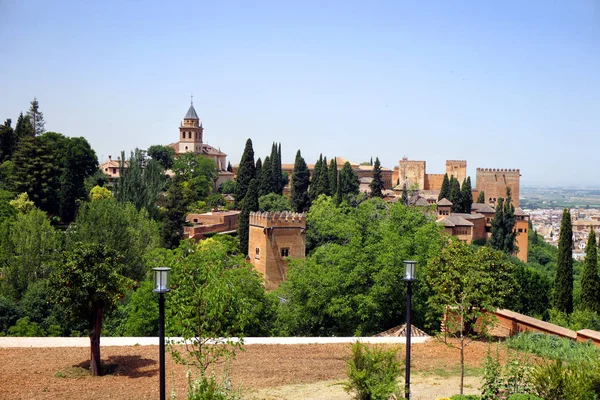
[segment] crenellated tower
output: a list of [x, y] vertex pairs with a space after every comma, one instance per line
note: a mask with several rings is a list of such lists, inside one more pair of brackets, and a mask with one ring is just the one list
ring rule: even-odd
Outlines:
[[484, 191], [485, 195], [485, 203], [492, 206], [495, 206], [498, 198], [506, 198], [506, 187], [510, 187], [512, 200], [515, 208], [519, 208], [520, 182], [520, 169], [514, 169], [481, 168], [477, 168], [476, 173], [476, 188], [478, 192]]
[[286, 260], [288, 258], [305, 258], [305, 250], [306, 215], [302, 213], [285, 212], [251, 212], [249, 219], [249, 233], [248, 256], [250, 261], [265, 280], [267, 290], [274, 290], [286, 279], [288, 266]]

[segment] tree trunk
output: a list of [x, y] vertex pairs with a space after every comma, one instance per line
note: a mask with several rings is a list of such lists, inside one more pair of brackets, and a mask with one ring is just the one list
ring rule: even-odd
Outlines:
[[102, 326], [103, 308], [103, 302], [94, 302], [92, 305], [92, 309], [90, 317], [90, 344], [91, 348], [90, 369], [91, 376], [99, 376], [101, 371], [100, 340]]
[[461, 310], [461, 319], [460, 346], [460, 363], [461, 367], [460, 384], [460, 392], [461, 396], [463, 394], [464, 384], [464, 350], [465, 346], [464, 341], [465, 341], [464, 334], [464, 310]]

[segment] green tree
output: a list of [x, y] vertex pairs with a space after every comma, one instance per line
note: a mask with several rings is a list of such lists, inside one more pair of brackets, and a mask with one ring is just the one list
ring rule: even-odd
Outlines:
[[173, 169], [176, 175], [181, 177], [181, 182], [184, 193], [189, 203], [204, 199], [212, 193], [218, 176], [218, 170], [214, 161], [205, 156], [191, 152], [187, 152], [177, 157], [174, 163]]
[[147, 151], [148, 156], [160, 163], [164, 170], [168, 170], [173, 168], [175, 157], [175, 149], [169, 146], [159, 145], [153, 145], [148, 148]]
[[593, 228], [591, 225], [586, 248], [585, 250], [586, 254], [583, 272], [581, 279], [581, 308], [600, 313], [600, 278], [598, 270], [597, 255], [597, 247], [596, 236]]
[[349, 162], [346, 162], [342, 168], [340, 172], [339, 183], [339, 190], [343, 199], [347, 199], [351, 195], [358, 195], [359, 191], [359, 182], [358, 177], [356, 173], [352, 168]]
[[227, 169], [228, 172], [233, 172], [233, 169], [230, 162], [228, 162]]
[[483, 191], [479, 192], [476, 203], [483, 204], [485, 203], [485, 192], [482, 190]]
[[258, 184], [256, 179], [253, 179], [250, 183], [245, 197], [242, 203], [242, 206], [239, 218], [238, 235], [240, 241], [239, 250], [242, 254], [247, 255], [248, 253], [249, 229], [249, 220], [250, 212], [259, 210], [258, 195]]
[[16, 146], [17, 139], [14, 132], [13, 128], [11, 127], [12, 119], [6, 119], [3, 125], [0, 125], [0, 164], [7, 160], [11, 158]]
[[450, 192], [448, 200], [453, 203], [452, 208], [452, 212], [459, 212], [459, 206], [461, 199], [461, 193], [460, 184], [457, 179], [453, 176], [451, 176], [450, 181]]
[[283, 196], [273, 193], [271, 193], [266, 195], [259, 197], [258, 201], [259, 205], [259, 211], [263, 212], [267, 211], [272, 212], [291, 211], [291, 206], [289, 200]]
[[68, 249], [72, 249], [82, 243], [92, 243], [104, 245], [120, 254], [124, 267], [124, 275], [137, 281], [142, 280], [148, 271], [143, 256], [160, 245], [158, 223], [150, 219], [145, 209], [138, 211], [131, 203], [123, 204], [118, 202], [113, 198], [96, 200], [90, 203], [83, 204], [79, 211], [76, 219], [66, 235]]
[[321, 193], [319, 191], [319, 183], [321, 170], [323, 159], [321, 154], [315, 165], [314, 165], [309, 188], [309, 194], [311, 202], [315, 201]]
[[401, 200], [401, 204], [405, 205], [403, 206], [408, 206], [409, 201], [407, 187], [406, 181], [405, 181], [402, 188]]
[[90, 371], [92, 376], [101, 375], [100, 338], [101, 334], [103, 317], [111, 313], [132, 282], [123, 275], [124, 266], [116, 252], [108, 247], [95, 243], [80, 243], [67, 253], [65, 262], [60, 264], [50, 278], [51, 287], [53, 288], [52, 301], [65, 307], [68, 317], [82, 321], [89, 321], [89, 332], [91, 352]]
[[448, 199], [449, 201], [450, 195], [450, 182], [447, 174], [446, 172], [443, 179], [442, 184], [438, 198], [438, 201], [444, 198]]
[[16, 141], [18, 142], [24, 138], [29, 137], [34, 137], [35, 133], [31, 124], [29, 117], [25, 116], [21, 113], [20, 114], [16, 124], [14, 133], [16, 137]]
[[107, 199], [112, 197], [112, 194], [110, 190], [104, 187], [96, 186], [90, 191], [89, 195], [90, 201], [93, 201], [103, 199]]
[[382, 174], [381, 165], [378, 157], [376, 157], [374, 166], [373, 171], [373, 179], [370, 184], [371, 194], [372, 197], [383, 197], [383, 193], [382, 193], [384, 186], [382, 179]]
[[222, 183], [219, 188], [219, 193], [226, 194], [235, 194], [236, 186], [236, 182], [233, 180], [229, 180]]
[[558, 249], [557, 264], [555, 279], [555, 289], [554, 306], [558, 311], [570, 314], [573, 310], [573, 269], [572, 248], [573, 244], [572, 231], [572, 227], [570, 211], [564, 208], [561, 223]]
[[329, 176], [328, 166], [326, 157], [322, 160], [321, 164], [318, 183], [317, 193], [319, 195], [323, 194], [329, 196], [331, 195], [330, 189]]
[[282, 168], [281, 163], [280, 144], [273, 143], [272, 148], [270, 160], [271, 162], [270, 189], [270, 192], [281, 195], [283, 190], [282, 181]]
[[27, 116], [30, 122], [35, 136], [39, 136], [45, 133], [45, 123], [44, 119], [43, 114], [39, 109], [39, 103], [36, 97], [30, 102], [30, 108], [28, 112], [27, 111]]
[[173, 180], [166, 194], [164, 208], [166, 210], [163, 215], [163, 226], [161, 232], [161, 243], [163, 247], [171, 249], [179, 246], [179, 243], [184, 233], [185, 218], [187, 213], [187, 209], [190, 202], [185, 196], [183, 186], [184, 184], [182, 176], [176, 175]]
[[306, 212], [310, 207], [310, 199], [308, 191], [310, 180], [310, 173], [305, 161], [302, 156], [299, 149], [296, 154], [293, 172], [291, 182], [291, 205], [295, 212]]
[[9, 327], [13, 326], [20, 317], [21, 315], [21, 311], [18, 306], [16, 302], [11, 298], [0, 294], [0, 336], [1, 336], [8, 331]]
[[261, 168], [261, 172], [258, 178], [257, 178], [259, 186], [259, 196], [265, 195], [271, 192], [272, 169], [271, 160], [270, 156], [266, 156]]
[[445, 315], [443, 331], [438, 337], [445, 343], [460, 350], [461, 375], [460, 384], [460, 393], [463, 394], [464, 380], [464, 350], [478, 337], [485, 336], [492, 322], [491, 312], [500, 307], [511, 294], [514, 286], [513, 275], [514, 266], [504, 253], [485, 247], [480, 247], [476, 250], [457, 240], [453, 240], [444, 250], [427, 265], [426, 280], [432, 292], [427, 301], [430, 319], [437, 319], [441, 315]]
[[338, 176], [337, 160], [335, 156], [332, 160], [331, 158], [330, 164], [328, 169], [329, 173], [329, 177], [330, 189], [331, 196], [335, 196], [337, 192]]
[[471, 207], [473, 202], [472, 197], [472, 189], [470, 177], [467, 177], [463, 182], [459, 196], [459, 203], [458, 207], [457, 212], [462, 213], [471, 213]]
[[491, 221], [491, 235], [489, 243], [492, 248], [502, 251], [509, 255], [514, 254], [518, 249], [516, 245], [516, 233], [515, 228], [516, 220], [515, 209], [512, 200], [510, 188], [507, 187], [507, 198], [498, 198], [495, 215]]
[[28, 194], [25, 192], [20, 194], [14, 199], [9, 202], [9, 205], [20, 212], [26, 214], [31, 211], [35, 210], [35, 204], [29, 198]]
[[262, 176], [262, 161], [260, 157], [256, 160], [255, 167], [256, 179], [260, 180]]
[[[251, 180], [255, 179], [256, 173], [255, 174], [254, 152], [251, 139], [247, 139], [245, 147], [241, 159], [237, 173], [237, 178], [236, 180], [237, 184], [235, 196], [235, 202], [234, 207], [239, 210], [240, 204], [245, 197]], [[263, 163], [263, 171], [265, 166], [266, 160]]]
[[[18, 210], [13, 204], [14, 199], [12, 201], [13, 194], [5, 190], [0, 189], [0, 226], [4, 221], [12, 219], [16, 215]], [[32, 206], [34, 204], [31, 202]]]

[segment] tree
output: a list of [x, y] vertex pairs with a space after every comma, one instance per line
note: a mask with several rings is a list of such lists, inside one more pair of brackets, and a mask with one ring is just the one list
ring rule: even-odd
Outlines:
[[329, 175], [328, 166], [326, 156], [321, 163], [320, 174], [319, 173], [318, 187], [317, 189], [318, 195], [324, 194], [330, 197], [331, 193], [330, 190]]
[[0, 164], [7, 160], [11, 158], [14, 152], [17, 140], [13, 128], [11, 127], [12, 119], [6, 119], [3, 125], [0, 125]]
[[161, 232], [161, 242], [163, 247], [170, 249], [177, 248], [184, 233], [185, 218], [190, 201], [185, 197], [183, 187], [184, 183], [182, 175], [175, 175], [171, 184], [166, 194], [165, 202], [164, 206], [166, 210], [163, 219], [163, 226]]
[[592, 226], [590, 226], [590, 231], [586, 248], [585, 250], [586, 254], [583, 272], [581, 279], [581, 308], [600, 313], [600, 279], [597, 260], [597, 248], [596, 235]]
[[446, 172], [443, 179], [442, 184], [438, 198], [438, 201], [444, 198], [448, 199], [449, 201], [450, 195], [450, 182], [447, 174]]
[[98, 243], [80, 243], [67, 253], [65, 262], [60, 264], [50, 278], [51, 286], [53, 290], [51, 299], [55, 303], [65, 307], [68, 317], [77, 320], [89, 320], [89, 332], [91, 352], [90, 371], [92, 376], [101, 375], [100, 338], [101, 334], [103, 317], [110, 314], [133, 282], [123, 275], [124, 266], [118, 254], [113, 250]]
[[266, 156], [264, 162], [262, 163], [262, 167], [260, 175], [259, 174], [257, 180], [259, 187], [259, 196], [265, 195], [272, 192], [271, 189], [272, 165], [270, 156]]
[[467, 177], [463, 182], [460, 193], [459, 198], [459, 206], [457, 212], [462, 213], [471, 213], [471, 209], [473, 201], [472, 198], [472, 190], [470, 177]]
[[30, 102], [30, 108], [27, 113], [27, 117], [29, 118], [35, 136], [41, 136], [45, 131], [45, 122], [43, 117], [43, 113], [39, 109], [39, 103], [36, 97]]
[[236, 182], [233, 180], [229, 180], [222, 183], [219, 188], [219, 193], [226, 194], [234, 194], [236, 189]]
[[485, 192], [482, 190], [479, 194], [476, 202], [480, 204], [484, 204], [485, 202]]
[[26, 137], [34, 137], [35, 133], [31, 124], [29, 117], [25, 116], [21, 113], [20, 114], [16, 124], [14, 133], [16, 137], [16, 141], [18, 142]]
[[555, 281], [555, 290], [554, 307], [559, 311], [568, 314], [572, 313], [573, 309], [573, 260], [572, 255], [573, 239], [571, 217], [570, 212], [567, 208], [563, 210], [559, 239], [557, 262]]
[[370, 184], [371, 194], [372, 197], [384, 197], [382, 192], [384, 185], [382, 179], [382, 174], [380, 162], [377, 156], [375, 162], [373, 169], [373, 179]]
[[291, 187], [291, 205], [294, 211], [299, 212], [306, 212], [310, 207], [310, 198], [308, 192], [310, 177], [310, 173], [305, 161], [302, 156], [299, 149], [296, 154], [293, 173], [292, 172]]
[[507, 187], [507, 198], [498, 198], [495, 215], [491, 221], [491, 236], [489, 242], [491, 247], [504, 252], [509, 255], [514, 254], [518, 249], [516, 245], [516, 235], [515, 226], [516, 222], [515, 209], [512, 203], [511, 192], [510, 188]]
[[[235, 196], [235, 202], [234, 206], [237, 210], [240, 206], [240, 204], [246, 195], [250, 182], [256, 176], [254, 158], [254, 152], [251, 139], [247, 139], [237, 173], [237, 178], [236, 180], [237, 184]], [[263, 163], [263, 171], [265, 166], [266, 160]]]
[[218, 176], [218, 170], [214, 161], [205, 156], [191, 152], [187, 152], [177, 157], [174, 162], [173, 169], [176, 175], [181, 177], [182, 189], [188, 203], [192, 203], [204, 199], [212, 193]]
[[243, 201], [239, 218], [238, 235], [240, 241], [239, 250], [242, 254], [247, 255], [248, 253], [249, 229], [249, 218], [250, 212], [259, 210], [258, 195], [258, 184], [256, 179], [253, 179], [250, 183], [245, 197]]
[[281, 163], [280, 144], [273, 143], [272, 148], [270, 160], [271, 162], [270, 189], [270, 192], [281, 195], [283, 190], [282, 181], [282, 168]]
[[452, 207], [452, 211], [454, 212], [458, 212], [460, 200], [461, 200], [461, 193], [460, 184], [457, 179], [453, 176], [451, 176], [450, 179], [450, 191], [448, 200], [453, 203]]
[[90, 201], [92, 201], [111, 198], [112, 194], [110, 190], [104, 187], [96, 186], [92, 188], [89, 194]]
[[323, 159], [321, 154], [319, 158], [315, 164], [313, 168], [309, 189], [309, 194], [311, 202], [314, 202], [318, 197], [320, 193], [319, 190], [319, 182], [321, 170]]
[[175, 149], [169, 146], [157, 145], [153, 145], [148, 148], [147, 151], [148, 156], [160, 163], [160, 164], [165, 170], [169, 170], [173, 167], [175, 158]]
[[337, 192], [338, 176], [338, 174], [337, 161], [335, 157], [330, 161], [329, 169], [328, 167], [329, 176], [330, 190], [331, 196], [335, 196]]
[[233, 172], [233, 169], [230, 162], [228, 160], [227, 171], [229, 172]]
[[259, 207], [259, 211], [263, 212], [267, 211], [272, 212], [291, 211], [291, 206], [289, 201], [284, 196], [273, 193], [269, 193], [269, 194], [259, 197], [258, 201]]
[[[514, 284], [513, 277], [514, 266], [502, 252], [495, 251], [487, 247], [480, 247], [476, 250], [457, 240], [453, 240], [444, 250], [427, 265], [426, 277], [427, 283], [431, 289], [431, 294], [427, 301], [430, 319], [436, 320], [440, 315], [444, 315], [443, 332], [437, 337], [451, 347], [458, 348], [460, 352], [461, 374], [460, 391], [462, 395], [464, 384], [464, 349], [477, 338], [487, 334], [487, 330], [493, 321], [491, 312], [504, 304], [505, 300], [511, 295]], [[448, 339], [457, 338], [457, 342]]]
[[262, 176], [262, 162], [260, 156], [256, 161], [255, 165], [256, 179], [260, 180]]
[[401, 204], [405, 205], [403, 206], [408, 206], [409, 201], [407, 187], [406, 180], [403, 184], [401, 198]]
[[340, 172], [339, 183], [339, 189], [342, 199], [346, 199], [351, 195], [357, 195], [359, 192], [359, 184], [358, 177], [356, 173], [352, 168], [349, 162], [346, 162], [342, 168]]

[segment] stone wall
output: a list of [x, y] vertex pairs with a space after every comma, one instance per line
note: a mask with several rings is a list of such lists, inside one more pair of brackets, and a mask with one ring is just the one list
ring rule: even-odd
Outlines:
[[506, 187], [510, 187], [512, 194], [512, 198], [514, 206], [519, 208], [520, 180], [520, 173], [519, 169], [501, 169], [477, 168], [476, 173], [476, 187], [478, 191], [485, 191], [485, 203], [495, 206], [498, 198], [506, 198]]
[[416, 184], [420, 190], [425, 189], [425, 181], [426, 161], [418, 161], [408, 160], [406, 157], [399, 161], [399, 182], [401, 186], [407, 179], [409, 186]]
[[444, 174], [425, 174], [424, 185], [424, 189], [422, 190], [440, 191], [443, 182]]

